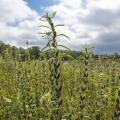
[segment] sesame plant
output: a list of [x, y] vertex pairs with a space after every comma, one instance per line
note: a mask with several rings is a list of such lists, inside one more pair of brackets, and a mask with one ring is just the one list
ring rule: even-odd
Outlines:
[[62, 103], [63, 101], [61, 97], [62, 86], [60, 78], [60, 68], [61, 64], [59, 56], [59, 48], [60, 46], [64, 47], [63, 45], [59, 45], [57, 41], [57, 37], [59, 36], [63, 36], [67, 37], [66, 35], [62, 34], [58, 34], [56, 31], [56, 27], [61, 26], [61, 24], [59, 25], [54, 25], [52, 20], [54, 17], [56, 13], [55, 11], [54, 13], [50, 14], [46, 13], [46, 15], [41, 18], [42, 21], [46, 21], [48, 24], [48, 26], [39, 26], [41, 27], [45, 27], [49, 29], [49, 31], [44, 33], [40, 33], [40, 34], [44, 34], [44, 37], [46, 37], [48, 41], [47, 44], [47, 45], [44, 49], [48, 48], [50, 52], [51, 56], [50, 60], [49, 61], [49, 65], [50, 75], [49, 80], [50, 78], [51, 90], [50, 89], [51, 97], [51, 104], [52, 106], [51, 115], [50, 119], [53, 120], [61, 120], [62, 118], [63, 113], [62, 112]]

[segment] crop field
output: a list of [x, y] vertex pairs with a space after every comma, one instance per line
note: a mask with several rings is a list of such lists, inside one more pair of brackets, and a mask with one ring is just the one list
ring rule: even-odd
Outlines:
[[[48, 24], [48, 26], [43, 25], [39, 26], [48, 29], [48, 32], [42, 32], [38, 34], [42, 35], [47, 41], [47, 45], [40, 51], [41, 58], [40, 56], [37, 60], [33, 57], [31, 60], [29, 49], [25, 49], [25, 58], [23, 61], [20, 51], [18, 50], [14, 58], [11, 50], [7, 49], [0, 55], [0, 120], [120, 120], [120, 60], [114, 58], [105, 58], [99, 57], [95, 59], [92, 53], [92, 48], [88, 47], [85, 47], [82, 52], [82, 55], [76, 59], [69, 55], [70, 51], [66, 54], [62, 53], [59, 48], [63, 47], [63, 48], [68, 50], [70, 49], [63, 45], [59, 45], [57, 41], [57, 37], [63, 36], [69, 38], [69, 37], [63, 34], [58, 34], [56, 31], [56, 27], [65, 27], [61, 24], [55, 26], [52, 20], [56, 14], [54, 13], [44, 15], [40, 20], [44, 22], [45, 20]], [[46, 51], [49, 52], [49, 59], [45, 54]], [[67, 56], [71, 59], [69, 60], [65, 60], [64, 57]]]

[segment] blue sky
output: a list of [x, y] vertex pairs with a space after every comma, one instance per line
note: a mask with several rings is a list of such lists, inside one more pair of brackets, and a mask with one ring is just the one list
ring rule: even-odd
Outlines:
[[65, 25], [64, 28], [61, 28], [57, 29], [58, 34], [59, 33], [63, 33], [70, 37], [71, 39], [69, 40], [64, 38], [60, 39], [59, 38], [59, 43], [65, 45], [71, 49], [74, 50], [78, 50], [82, 48], [85, 44], [89, 44], [89, 45], [94, 47], [94, 51], [97, 53], [104, 53], [119, 52], [120, 54], [120, 32], [119, 34], [120, 28], [120, 0], [0, 0], [0, 40], [1, 40], [7, 43], [17, 46], [25, 47], [26, 40], [30, 41], [31, 45], [39, 45], [42, 49], [45, 45], [43, 38], [37, 33], [43, 30], [37, 27], [41, 24], [46, 24], [40, 22], [39, 19], [43, 14], [44, 16], [44, 10], [51, 11], [56, 11], [57, 13], [56, 17], [54, 20], [55, 24], [59, 23], [63, 23]]
[[28, 4], [31, 8], [35, 10], [40, 14], [42, 14], [42, 13], [44, 9], [45, 8], [49, 6], [51, 6], [58, 3], [59, 0], [27, 0]]
[[[44, 9], [44, 8], [57, 4], [59, 4], [59, 0], [26, 0], [28, 4], [31, 8], [35, 10], [40, 14], [42, 14], [42, 13]], [[88, 0], [81, 0], [82, 4], [83, 9], [85, 6], [86, 8], [87, 1]], [[69, 0], [68, 1], [69, 3]]]

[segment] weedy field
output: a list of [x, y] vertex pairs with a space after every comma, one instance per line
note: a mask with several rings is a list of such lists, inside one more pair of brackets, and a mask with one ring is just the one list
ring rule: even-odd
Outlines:
[[[63, 34], [58, 34], [56, 31], [56, 27], [64, 26], [62, 24], [54, 25], [52, 21], [56, 13], [47, 14], [40, 19], [40, 20], [48, 22], [48, 26], [42, 25], [38, 27], [45, 27], [49, 32], [40, 33], [44, 38], [48, 40], [46, 47], [41, 50], [42, 58], [36, 59], [30, 59], [29, 52], [26, 48], [26, 59], [23, 61], [21, 58], [21, 54], [17, 51], [17, 58], [13, 58], [11, 54], [10, 50], [6, 49], [0, 57], [0, 120], [120, 120], [120, 60], [110, 59], [104, 59], [100, 57], [98, 59], [94, 59], [92, 55], [92, 49], [87, 47], [84, 49], [83, 54], [79, 59], [73, 59], [66, 61], [62, 58], [63, 54], [59, 51], [59, 47], [69, 48], [62, 45], [59, 45], [57, 41], [57, 37], [63, 36], [69, 38]], [[45, 55], [45, 51], [49, 51], [49, 60]]]

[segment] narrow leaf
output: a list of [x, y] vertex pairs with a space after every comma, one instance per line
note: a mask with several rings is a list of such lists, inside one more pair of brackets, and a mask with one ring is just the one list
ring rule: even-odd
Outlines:
[[39, 32], [38, 34], [45, 34], [47, 33], [43, 33]]
[[56, 36], [63, 36], [69, 39], [70, 39], [67, 35], [63, 34], [60, 34]]
[[64, 26], [63, 24], [57, 24], [59, 25], [55, 25], [55, 27]]
[[55, 12], [53, 13], [52, 13], [50, 17], [52, 18], [50, 19], [54, 18], [55, 14], [56, 16], [56, 12]]

